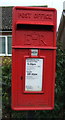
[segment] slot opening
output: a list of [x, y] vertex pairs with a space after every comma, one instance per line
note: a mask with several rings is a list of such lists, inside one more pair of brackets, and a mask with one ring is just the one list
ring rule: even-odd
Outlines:
[[38, 25], [26, 24], [17, 24], [17, 30], [46, 30], [50, 31], [53, 30], [53, 25]]

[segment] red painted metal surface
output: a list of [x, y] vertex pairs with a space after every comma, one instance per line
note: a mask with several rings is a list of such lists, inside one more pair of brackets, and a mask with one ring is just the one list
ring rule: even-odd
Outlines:
[[[33, 7], [14, 7], [13, 12], [13, 20], [12, 30], [13, 28], [12, 35], [13, 38], [12, 43], [12, 109], [15, 110], [50, 110], [54, 108], [54, 98], [55, 82], [55, 78], [56, 60], [56, 10], [51, 8]], [[32, 91], [32, 90], [27, 91], [25, 90], [26, 68], [26, 61], [27, 59], [32, 60], [38, 60], [43, 61], [42, 68], [42, 75], [40, 79], [40, 81], [42, 77], [42, 90], [40, 91], [35, 91], [37, 90]], [[37, 50], [37, 53], [32, 55], [32, 50], [33, 48], [33, 52]], [[35, 85], [35, 81], [33, 86], [34, 87]], [[31, 66], [30, 68], [32, 69]], [[36, 69], [35, 66], [34, 68]], [[32, 77], [31, 80], [32, 82]], [[27, 69], [29, 69], [28, 67]]]

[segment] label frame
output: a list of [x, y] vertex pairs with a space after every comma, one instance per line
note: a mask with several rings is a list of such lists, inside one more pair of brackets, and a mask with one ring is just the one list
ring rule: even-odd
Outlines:
[[[24, 88], [23, 86], [23, 92], [25, 93], [29, 93], [33, 94], [38, 93], [44, 93], [44, 68], [45, 64], [44, 66], [45, 62], [45, 56], [39, 56], [41, 57], [37, 56], [35, 56], [29, 57], [31, 56], [25, 56], [24, 59], [24, 75], [23, 84]], [[26, 91], [25, 88], [25, 82], [26, 70], [26, 59], [28, 58], [34, 58], [34, 59], [38, 58], [39, 59], [43, 59], [43, 63], [42, 74], [42, 91]]]

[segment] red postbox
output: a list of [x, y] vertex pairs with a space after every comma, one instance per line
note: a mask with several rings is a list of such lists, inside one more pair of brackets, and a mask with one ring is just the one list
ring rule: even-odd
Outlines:
[[52, 8], [34, 7], [14, 7], [13, 12], [13, 28], [12, 35], [13, 39], [12, 44], [12, 109], [17, 110], [50, 110], [54, 108], [54, 96], [55, 82], [55, 78], [56, 60], [56, 10]]

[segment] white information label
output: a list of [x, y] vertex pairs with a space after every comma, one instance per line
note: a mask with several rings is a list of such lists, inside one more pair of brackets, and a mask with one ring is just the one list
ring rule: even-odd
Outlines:
[[43, 65], [43, 59], [35, 58], [27, 58], [26, 61], [26, 67], [25, 80], [25, 91], [42, 91], [42, 79]]

